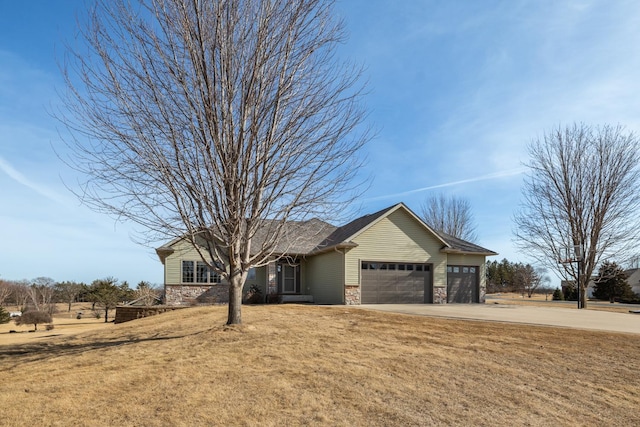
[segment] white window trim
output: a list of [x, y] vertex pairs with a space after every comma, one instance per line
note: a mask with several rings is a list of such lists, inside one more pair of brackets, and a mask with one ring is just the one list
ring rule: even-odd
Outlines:
[[[207, 282], [201, 282], [197, 281], [198, 277], [197, 268], [199, 263], [203, 263], [203, 261], [199, 260], [181, 259], [180, 264], [180, 283], [184, 285], [198, 286], [211, 285], [216, 285], [222, 283], [222, 276], [214, 271], [208, 268]], [[193, 281], [189, 282], [184, 282], [184, 263], [189, 261], [192, 265]], [[218, 280], [214, 280], [215, 277]]]

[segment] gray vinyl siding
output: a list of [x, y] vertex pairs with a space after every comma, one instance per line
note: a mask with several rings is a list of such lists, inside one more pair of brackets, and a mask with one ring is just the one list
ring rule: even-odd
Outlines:
[[399, 209], [385, 217], [352, 240], [359, 245], [346, 253], [346, 285], [360, 285], [361, 261], [396, 262], [427, 263], [432, 264], [434, 286], [446, 287], [446, 274], [447, 256], [439, 251], [444, 244], [439, 240], [412, 216], [404, 210]]
[[344, 301], [344, 279], [343, 254], [336, 251], [332, 251], [324, 254], [316, 255], [307, 259], [303, 277], [305, 277], [306, 293], [314, 295], [314, 302], [320, 304], [342, 304]]

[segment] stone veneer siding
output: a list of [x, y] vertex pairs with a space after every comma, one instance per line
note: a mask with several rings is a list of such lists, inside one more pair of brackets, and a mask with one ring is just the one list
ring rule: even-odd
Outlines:
[[166, 305], [184, 305], [205, 304], [228, 303], [229, 299], [229, 285], [215, 284], [217, 285], [165, 285], [165, 301]]
[[445, 287], [434, 287], [433, 290], [433, 303], [436, 304], [446, 304], [447, 302], [447, 288]]
[[345, 285], [345, 305], [361, 305], [361, 299], [360, 286], [353, 286]]

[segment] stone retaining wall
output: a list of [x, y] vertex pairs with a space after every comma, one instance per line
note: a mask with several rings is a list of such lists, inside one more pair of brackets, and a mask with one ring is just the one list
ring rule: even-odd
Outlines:
[[116, 313], [114, 323], [121, 323], [142, 318], [151, 316], [178, 309], [185, 308], [177, 306], [172, 307], [164, 306], [118, 306], [116, 309]]

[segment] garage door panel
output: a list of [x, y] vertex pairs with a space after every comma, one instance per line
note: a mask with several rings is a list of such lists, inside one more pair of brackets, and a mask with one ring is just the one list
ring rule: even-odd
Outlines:
[[479, 268], [464, 266], [447, 266], [447, 299], [449, 303], [471, 303], [478, 302]]
[[385, 301], [388, 303], [408, 303], [408, 304], [423, 300], [423, 292], [417, 292], [412, 290], [408, 291], [396, 290], [383, 290], [378, 292], [378, 299], [381, 301]]
[[406, 284], [402, 285], [398, 284], [396, 287], [395, 292], [400, 293], [411, 293], [416, 294], [425, 292], [424, 291], [424, 286], [419, 287], [415, 286], [406, 285]]
[[[375, 270], [363, 267], [361, 274], [361, 302], [365, 304], [388, 303], [388, 304], [403, 303], [425, 303], [425, 288], [431, 284], [430, 266], [421, 264], [402, 264], [403, 265], [395, 264], [392, 270], [388, 268], [384, 270], [378, 269]], [[375, 264], [378, 268], [382, 263], [369, 263], [363, 262], [363, 265]], [[421, 271], [416, 271], [419, 267]]]
[[377, 293], [375, 292], [366, 292], [368, 293], [363, 292], [361, 295], [361, 304], [374, 304], [378, 303], [377, 300]]
[[396, 297], [400, 303], [408, 303], [423, 302], [424, 298], [424, 294], [423, 291], [400, 291], [396, 293]]

